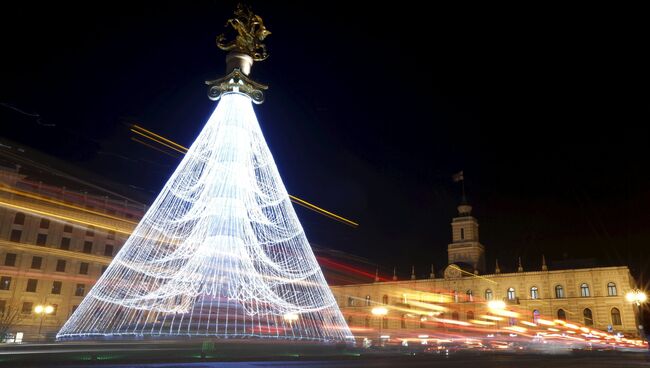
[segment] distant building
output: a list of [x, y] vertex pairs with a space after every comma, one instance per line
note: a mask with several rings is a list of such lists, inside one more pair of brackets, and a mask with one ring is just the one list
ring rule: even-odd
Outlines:
[[[75, 309], [106, 268], [114, 255], [118, 252], [133, 228], [142, 216], [145, 209], [143, 205], [125, 200], [90, 194], [34, 181], [17, 171], [0, 167], [0, 332], [7, 331], [7, 341], [19, 340], [30, 341], [47, 338], [51, 339]], [[38, 305], [53, 307], [50, 314], [36, 314]]]
[[[417, 279], [414, 271], [410, 280], [399, 280], [380, 282], [335, 286], [331, 287], [339, 305], [349, 324], [353, 327], [380, 329], [395, 336], [401, 333], [412, 333], [413, 328], [436, 328], [426, 320], [443, 319], [467, 322], [489, 314], [485, 301], [502, 299], [508, 307], [520, 312], [519, 319], [533, 322], [542, 317], [576, 322], [602, 331], [619, 332], [636, 336], [635, 307], [624, 298], [626, 293], [635, 288], [635, 282], [627, 267], [591, 267], [549, 270], [544, 259], [540, 261], [540, 270], [524, 271], [520, 261], [517, 273], [501, 273], [498, 263], [492, 272], [486, 274], [485, 257], [485, 248], [479, 241], [479, 225], [477, 219], [471, 216], [472, 207], [464, 201], [458, 207], [459, 215], [452, 220], [452, 241], [448, 246], [448, 265], [439, 279], [433, 271], [428, 279]], [[372, 308], [387, 305], [388, 315], [382, 317], [371, 314]], [[429, 309], [439, 305], [441, 309]]]

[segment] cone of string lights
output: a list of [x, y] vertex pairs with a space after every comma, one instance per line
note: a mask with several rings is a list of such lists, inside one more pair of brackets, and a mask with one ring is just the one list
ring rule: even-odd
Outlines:
[[253, 62], [265, 60], [268, 56], [263, 40], [270, 34], [261, 18], [245, 6], [238, 5], [233, 18], [225, 24], [235, 35], [230, 42], [224, 34], [217, 38], [217, 45], [228, 52], [226, 77], [206, 82], [210, 99], [219, 101], [217, 107], [179, 165], [113, 261], [57, 335], [58, 339], [201, 337], [231, 338], [294, 339], [327, 342], [350, 342], [351, 333], [323, 276], [282, 181], [253, 109], [253, 103], [263, 103], [265, 86], [249, 78]]

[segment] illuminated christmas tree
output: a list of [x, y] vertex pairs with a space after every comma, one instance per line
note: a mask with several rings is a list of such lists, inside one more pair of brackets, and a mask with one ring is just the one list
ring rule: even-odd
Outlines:
[[211, 336], [227, 338], [245, 338], [249, 337], [303, 339], [322, 341], [345, 341], [351, 338], [351, 333], [324, 278], [293, 207], [253, 110], [252, 102], [262, 103], [266, 87], [248, 78], [253, 61], [264, 60], [268, 55], [261, 41], [269, 34], [260, 18], [245, 7], [239, 6], [228, 23], [236, 32], [236, 38], [228, 43], [223, 35], [216, 40], [219, 47], [230, 52], [227, 57], [227, 76], [208, 82], [210, 99], [221, 100], [204, 128], [154, 202], [114, 260], [58, 334], [59, 339], [110, 336]]

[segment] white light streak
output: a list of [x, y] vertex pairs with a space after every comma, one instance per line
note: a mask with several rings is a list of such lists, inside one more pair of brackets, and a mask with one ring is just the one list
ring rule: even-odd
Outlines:
[[211, 336], [233, 338], [257, 337], [338, 341], [350, 340], [351, 333], [323, 276], [292, 205], [253, 110], [250, 98], [240, 93], [224, 94], [206, 125], [150, 208], [108, 268], [58, 334], [57, 338], [74, 338], [112, 336]]

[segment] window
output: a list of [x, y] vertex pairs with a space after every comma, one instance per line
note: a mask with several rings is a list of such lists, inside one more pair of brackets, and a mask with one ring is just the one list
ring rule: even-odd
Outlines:
[[493, 293], [491, 289], [486, 289], [485, 294], [485, 300], [489, 301], [492, 300], [493, 300]]
[[347, 317], [347, 324], [350, 326], [351, 325], [353, 320], [351, 315]]
[[621, 316], [620, 312], [618, 308], [612, 308], [611, 313], [612, 324], [615, 325], [622, 325]]
[[86, 241], [84, 242], [83, 251], [85, 253], [92, 253], [92, 247], [93, 245], [91, 241]]
[[365, 298], [365, 306], [370, 306], [371, 304], [371, 300], [370, 295], [366, 295]]
[[114, 240], [115, 238], [115, 231], [111, 230], [109, 230], [107, 234], [107, 239], [110, 240]]
[[555, 285], [555, 294], [558, 299], [564, 298], [564, 291], [562, 286], [561, 285], [557, 285], [556, 287]]
[[50, 221], [48, 219], [42, 218], [40, 222], [40, 228], [43, 229], [48, 229], [50, 225]]
[[458, 292], [457, 290], [453, 290], [453, 295], [454, 303], [458, 303], [459, 301]]
[[63, 231], [66, 233], [70, 233], [74, 230], [73, 229], [72, 225], [68, 224], [64, 225], [64, 227]]
[[382, 327], [385, 329], [389, 328], [388, 327], [388, 318], [382, 317], [381, 316], [382, 323]]
[[348, 297], [348, 301], [347, 305], [350, 307], [354, 306], [355, 302], [354, 304], [354, 298], [352, 297]]
[[384, 304], [388, 304], [388, 295], [383, 295], [382, 299], [382, 303]]
[[53, 307], [52, 313], [49, 315], [55, 316], [57, 312], [58, 308], [58, 304], [54, 304], [50, 305]]
[[40, 269], [42, 265], [42, 257], [34, 256], [32, 258], [31, 268], [34, 269]]
[[88, 273], [89, 264], [84, 262], [82, 262], [80, 263], [79, 274], [82, 274], [87, 275]]
[[515, 289], [511, 287], [507, 291], [507, 296], [508, 300], [515, 300], [516, 296], [515, 293]]
[[20, 242], [22, 234], [22, 232], [21, 230], [13, 229], [11, 232], [10, 237], [10, 241], [15, 242]]
[[75, 292], [75, 296], [84, 296], [85, 290], [85, 284], [77, 284], [76, 287]]
[[104, 256], [113, 256], [114, 248], [114, 246], [112, 245], [107, 244], [105, 245]]
[[6, 301], [4, 300], [0, 300], [0, 315], [3, 315], [5, 313], [6, 305]]
[[101, 270], [101, 274], [102, 274], [107, 270], [108, 266], [104, 265], [105, 266], [102, 266]]
[[38, 281], [37, 279], [28, 279], [27, 285], [26, 288], [26, 292], [36, 292]]
[[87, 227], [86, 232], [86, 236], [94, 236], [94, 230], [95, 228], [91, 225]]
[[583, 311], [584, 322], [585, 326], [593, 326], [593, 318], [591, 309], [587, 308], [586, 307]]
[[452, 319], [458, 321], [459, 319], [459, 313], [457, 311], [453, 311], [455, 312], [452, 312]]
[[61, 240], [60, 249], [64, 250], [68, 250], [70, 249], [70, 245], [71, 239], [66, 237], [63, 237]]
[[617, 294], [616, 284], [612, 282], [611, 282], [607, 284], [608, 292], [608, 296], [616, 296]]
[[463, 240], [464, 240], [465, 237], [464, 234], [465, 236], [464, 232], [464, 228], [461, 228], [460, 231], [460, 239]]
[[474, 312], [472, 311], [468, 311], [466, 315], [468, 321], [473, 320], [474, 318]]
[[13, 224], [20, 225], [24, 225], [25, 219], [25, 215], [22, 213], [16, 213]]
[[539, 297], [538, 288], [534, 286], [533, 286], [530, 291], [531, 293], [531, 299], [538, 299]]
[[588, 285], [586, 283], [582, 283], [580, 287], [581, 291], [581, 296], [584, 297], [589, 297], [590, 295], [590, 293]]
[[72, 314], [76, 311], [79, 306], [80, 305], [73, 305], [71, 314]]
[[371, 317], [367, 316], [365, 318], [364, 326], [367, 328], [371, 327], [370, 326], [370, 318]]
[[56, 268], [56, 272], [65, 272], [66, 266], [66, 261], [64, 260], [57, 260]]
[[540, 319], [540, 314], [539, 310], [536, 310], [536, 308], [533, 312], [533, 323], [538, 323], [539, 317]]
[[51, 289], [51, 294], [61, 294], [62, 282], [60, 281], [53, 281], [52, 290]]
[[1, 277], [0, 278], [0, 290], [10, 290], [11, 281], [11, 277], [7, 276], [3, 276]]
[[46, 244], [47, 238], [47, 234], [40, 234], [40, 232], [37, 236], [36, 244], [41, 246], [45, 246]]
[[472, 290], [467, 290], [466, 293], [466, 298], [468, 302], [473, 302], [473, 294]]
[[4, 265], [7, 266], [15, 266], [16, 262], [16, 259], [17, 255], [13, 253], [7, 253], [5, 257], [5, 260]]
[[406, 321], [407, 315], [405, 314], [403, 314], [401, 320], [401, 328], [407, 328], [407, 324]]
[[566, 321], [566, 313], [563, 309], [559, 309], [557, 312], [557, 317], [559, 320]]
[[24, 314], [32, 314], [33, 304], [32, 302], [23, 302], [21, 313]]

